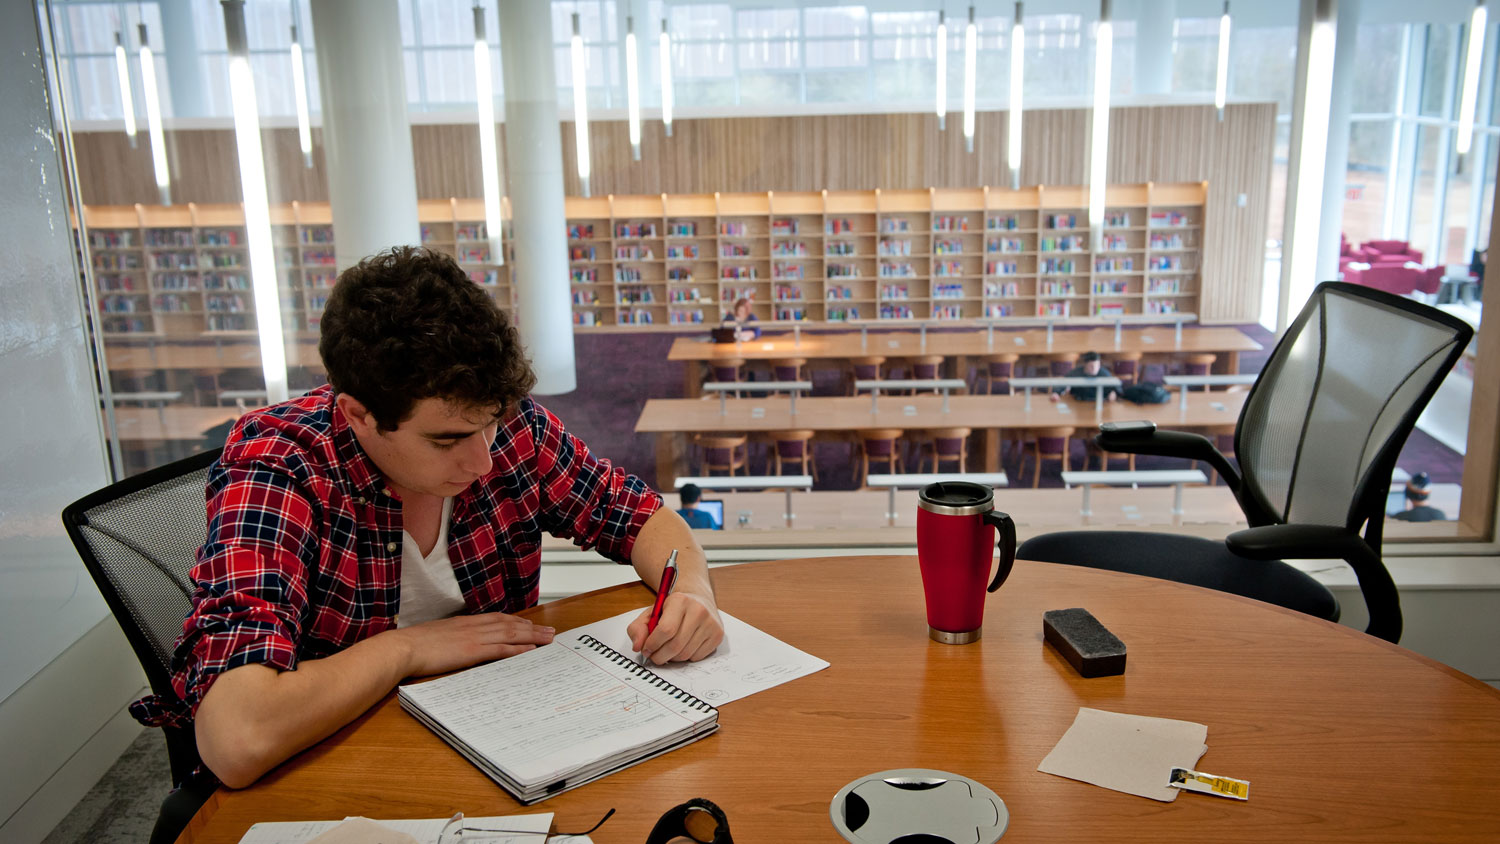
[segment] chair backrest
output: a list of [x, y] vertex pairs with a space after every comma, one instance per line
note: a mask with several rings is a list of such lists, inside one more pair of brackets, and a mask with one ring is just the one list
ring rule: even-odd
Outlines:
[[1277, 345], [1245, 401], [1235, 436], [1235, 450], [1244, 478], [1239, 500], [1252, 526], [1277, 523], [1343, 525], [1356, 532], [1366, 524], [1366, 538], [1377, 555], [1386, 496], [1395, 461], [1418, 416], [1474, 335], [1471, 326], [1434, 308], [1365, 287], [1327, 281], [1316, 288], [1305, 307]]
[[[95, 492], [66, 507], [61, 515], [68, 535], [129, 641], [155, 693], [172, 697], [170, 662], [175, 641], [190, 610], [192, 585], [188, 575], [206, 538], [206, 479], [210, 465], [219, 458], [219, 448], [148, 471]], [[166, 731], [174, 781], [180, 784], [198, 763], [191, 730]]]

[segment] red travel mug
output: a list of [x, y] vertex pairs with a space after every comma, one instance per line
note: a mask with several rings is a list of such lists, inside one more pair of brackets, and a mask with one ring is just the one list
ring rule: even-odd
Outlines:
[[[1014, 523], [1007, 514], [993, 510], [993, 490], [983, 485], [953, 480], [931, 484], [920, 490], [917, 523], [918, 554], [924, 589], [930, 638], [946, 644], [966, 644], [980, 639], [986, 592], [995, 592], [1009, 576], [1015, 560], [1016, 536]], [[998, 568], [987, 587], [995, 546], [995, 529], [1000, 531]]]

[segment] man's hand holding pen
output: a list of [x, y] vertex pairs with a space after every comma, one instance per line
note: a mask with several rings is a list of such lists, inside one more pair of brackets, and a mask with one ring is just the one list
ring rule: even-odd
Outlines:
[[724, 630], [708, 583], [697, 583], [687, 576], [677, 579], [675, 565], [670, 563], [663, 573], [663, 585], [658, 590], [658, 601], [630, 624], [627, 629], [633, 647], [643, 658], [660, 665], [675, 661], [697, 661], [709, 656], [723, 640]]

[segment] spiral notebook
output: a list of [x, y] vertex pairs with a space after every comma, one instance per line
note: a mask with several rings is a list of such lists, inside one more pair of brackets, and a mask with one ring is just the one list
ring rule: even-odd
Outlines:
[[434, 680], [398, 687], [400, 705], [527, 806], [695, 741], [718, 729], [718, 709], [677, 687], [590, 635], [565, 642], [557, 641], [525, 653]]

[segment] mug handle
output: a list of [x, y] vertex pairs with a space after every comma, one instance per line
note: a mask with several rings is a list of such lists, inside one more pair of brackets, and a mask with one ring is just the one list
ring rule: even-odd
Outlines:
[[1015, 560], [1017, 544], [1017, 537], [1014, 522], [1008, 514], [992, 510], [982, 515], [985, 523], [993, 525], [998, 529], [1000, 536], [999, 540], [1000, 562], [993, 579], [987, 588], [987, 592], [994, 592], [1000, 588], [1011, 573]]

